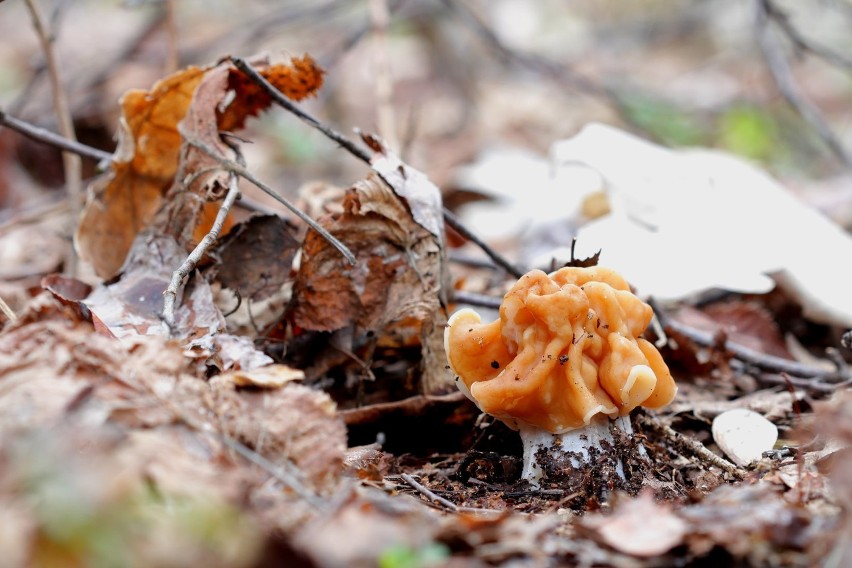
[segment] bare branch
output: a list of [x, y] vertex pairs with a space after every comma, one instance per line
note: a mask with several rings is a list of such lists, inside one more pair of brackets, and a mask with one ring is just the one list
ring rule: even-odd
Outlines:
[[282, 93], [270, 83], [245, 60], [238, 57], [232, 57], [231, 60], [235, 67], [241, 71], [263, 88], [276, 104], [284, 108], [312, 127], [316, 129], [348, 151], [354, 156], [370, 165], [370, 155], [364, 150], [357, 146], [343, 135], [322, 123], [314, 117], [303, 111], [294, 104]]
[[356, 258], [345, 245], [321, 226], [312, 218], [302, 211], [288, 200], [280, 195], [258, 179], [240, 164], [222, 157], [216, 150], [197, 140], [186, 138], [187, 143], [199, 149], [218, 162], [226, 170], [246, 179], [286, 207], [341, 252], [348, 262], [352, 265], [356, 264]]
[[98, 161], [111, 160], [112, 154], [86, 145], [59, 135], [48, 130], [31, 124], [11, 116], [0, 110], [0, 124], [9, 128], [31, 139], [60, 149], [69, 152]]
[[453, 512], [458, 512], [459, 506], [444, 498], [439, 496], [418, 482], [410, 475], [406, 473], [404, 473], [399, 477], [430, 500], [431, 502], [439, 504]]
[[[53, 47], [53, 37], [42, 13], [37, 0], [24, 0], [29, 12], [45, 58], [49, 78], [51, 83], [54, 112], [56, 116], [61, 135], [68, 140], [77, 141], [72, 118], [64, 88], [59, 73], [59, 65]], [[62, 155], [64, 175], [69, 201], [71, 205], [72, 219], [76, 219], [83, 205], [82, 177], [82, 161], [78, 155], [69, 151], [63, 151]], [[77, 271], [77, 257], [75, 248], [72, 244], [67, 250], [67, 261], [65, 265], [65, 272], [74, 275]]]
[[9, 321], [13, 322], [17, 320], [17, 317], [15, 313], [8, 304], [4, 301], [2, 297], [0, 297], [0, 310], [6, 317]]
[[769, 0], [754, 0], [755, 22], [756, 31], [759, 44], [770, 71], [782, 95], [787, 101], [798, 113], [817, 133], [837, 158], [846, 166], [852, 166], [852, 158], [827, 123], [821, 111], [802, 92], [794, 78], [789, 64], [769, 25], [770, 12], [775, 9]]
[[[728, 351], [737, 359], [745, 363], [769, 372], [784, 373], [797, 377], [816, 378], [828, 380], [845, 381], [852, 380], [848, 371], [837, 369], [828, 370], [762, 353], [726, 339], [722, 348]], [[717, 339], [712, 333], [695, 329], [668, 317], [652, 299], [651, 305], [664, 328], [667, 328], [703, 347], [711, 348], [719, 346]]]
[[717, 467], [728, 473], [741, 479], [745, 476], [746, 472], [734, 464], [723, 458], [718, 456], [708, 449], [700, 442], [681, 433], [676, 431], [669, 426], [647, 415], [641, 415], [637, 417], [641, 424], [654, 430], [663, 435], [673, 442], [678, 447], [687, 450], [691, 453], [709, 464]]
[[[261, 75], [247, 62], [243, 58], [233, 57], [230, 59], [234, 65], [264, 89], [276, 103], [294, 114], [307, 124], [315, 128], [365, 163], [371, 164], [371, 155], [341, 134], [300, 109]], [[465, 227], [457, 217], [449, 209], [443, 208], [444, 221], [463, 236], [476, 244], [496, 263], [507, 270], [513, 276], [519, 277], [523, 274], [510, 263]], [[284, 204], [305, 221], [302, 213], [289, 204]], [[248, 177], [244, 176], [255, 184], [259, 183]], [[275, 197], [280, 200], [277, 194], [269, 193]], [[272, 191], [257, 186], [267, 192]]]
[[473, 242], [478, 246], [497, 264], [504, 269], [510, 274], [516, 278], [520, 278], [524, 273], [494, 250], [466, 227], [461, 222], [451, 211], [444, 209], [444, 218], [447, 224], [465, 238]]
[[178, 291], [185, 277], [191, 273], [210, 248], [217, 240], [232, 206], [239, 196], [238, 176], [232, 172], [229, 182], [228, 191], [220, 207], [212, 227], [188, 256], [178, 269], [173, 272], [171, 280], [167, 288], [164, 292], [164, 299], [163, 318], [170, 329], [174, 329], [175, 323], [175, 304]]
[[771, 0], [766, 0], [765, 4], [768, 18], [772, 20], [796, 48], [802, 52], [811, 54], [833, 65], [844, 69], [849, 72], [852, 72], [852, 59], [812, 40], [804, 36], [793, 24], [788, 15]]

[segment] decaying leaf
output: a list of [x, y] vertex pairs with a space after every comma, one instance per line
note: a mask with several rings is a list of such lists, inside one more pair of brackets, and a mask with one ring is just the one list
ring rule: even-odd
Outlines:
[[362, 134], [362, 138], [367, 145], [376, 152], [371, 159], [371, 166], [405, 203], [410, 211], [412, 217], [417, 224], [428, 231], [437, 239], [439, 243], [443, 243], [444, 229], [441, 194], [439, 189], [430, 181], [426, 175], [403, 162], [387, 148], [381, 139], [372, 135]]
[[126, 270], [119, 281], [98, 286], [82, 303], [90, 310], [95, 324], [104, 326], [112, 335], [121, 338], [141, 335], [172, 336], [196, 357], [211, 358], [211, 362], [223, 370], [234, 369], [248, 370], [272, 363], [271, 359], [256, 349], [250, 339], [225, 334], [225, 320], [214, 302], [210, 286], [203, 278], [194, 279], [175, 315], [175, 329], [171, 331], [161, 318], [163, 307], [163, 292], [168, 285], [172, 270], [182, 262], [183, 251], [174, 239], [165, 235], [156, 236], [146, 231], [136, 239], [127, 259]]
[[303, 527], [296, 536], [295, 542], [318, 566], [371, 566], [382, 553], [394, 547], [403, 547], [415, 550], [430, 544], [439, 527], [438, 514], [420, 506], [413, 499], [392, 499], [380, 493], [361, 490], [351, 492], [334, 514], [319, 518]]
[[251, 370], [239, 370], [226, 372], [218, 376], [216, 380], [225, 381], [231, 381], [236, 387], [248, 387], [279, 388], [290, 382], [303, 380], [305, 376], [303, 371], [284, 365], [269, 365]]
[[[136, 90], [128, 92], [122, 99], [119, 145], [114, 155], [110, 174], [94, 184], [79, 224], [75, 243], [81, 257], [92, 264], [99, 276], [112, 277], [122, 265], [136, 235], [149, 224], [162, 205], [168, 192], [182, 193], [184, 183], [212, 160], [208, 157], [200, 157], [198, 149], [188, 152], [185, 136], [191, 136], [223, 152], [224, 147], [218, 138], [218, 131], [239, 129], [248, 117], [257, 114], [269, 104], [269, 99], [226, 61], [213, 67], [191, 67], [176, 73], [159, 82], [149, 91]], [[252, 63], [277, 87], [296, 100], [312, 95], [322, 84], [322, 72], [308, 55], [293, 60], [291, 65], [271, 65], [265, 60], [256, 60]], [[190, 210], [172, 221], [183, 225], [172, 230], [187, 231], [197, 239], [208, 231], [218, 209], [214, 204], [197, 199], [180, 205]], [[202, 199], [215, 183], [215, 173], [209, 172], [193, 182], [192, 187]]]
[[254, 217], [236, 226], [223, 241], [217, 251], [221, 262], [215, 267], [216, 279], [225, 286], [239, 293], [241, 297], [256, 301], [265, 299], [277, 292], [286, 281], [290, 280], [291, 265], [299, 244], [287, 222], [276, 215], [263, 215]]
[[441, 248], [438, 238], [414, 221], [411, 214], [394, 192], [374, 173], [355, 185], [346, 194], [343, 214], [326, 220], [323, 226], [345, 244], [357, 257], [356, 266], [350, 266], [332, 246], [316, 232], [309, 231], [303, 243], [301, 268], [295, 282], [292, 306], [292, 321], [300, 328], [318, 331], [332, 331], [353, 325], [362, 330], [382, 330], [390, 324], [410, 316], [425, 321], [440, 309], [439, 294], [441, 286]]
[[[317, 510], [269, 472], [233, 451], [234, 444], [244, 444], [274, 467], [291, 469], [309, 491], [332, 492], [339, 483], [347, 432], [327, 395], [296, 384], [268, 391], [239, 391], [229, 381], [208, 381], [192, 376], [199, 371], [176, 342], [157, 337], [132, 336], [124, 340], [103, 337], [47, 293], [0, 335], [0, 510], [17, 512], [11, 526], [3, 526], [0, 543], [12, 535], [43, 535], [22, 543], [31, 555], [54, 551], [61, 566], [91, 563], [97, 551], [89, 548], [87, 539], [112, 535], [118, 539], [111, 561], [132, 555], [137, 565], [162, 565], [185, 557], [190, 565], [231, 566], [251, 565], [265, 536], [257, 526], [291, 530], [311, 519]], [[75, 532], [74, 548], [53, 528], [70, 527], [82, 519], [91, 535]], [[192, 526], [217, 542], [194, 541]]]
[[620, 504], [612, 515], [604, 517], [597, 516], [584, 519], [583, 524], [594, 529], [602, 541], [614, 549], [627, 554], [640, 557], [649, 557], [660, 556], [681, 543], [688, 528], [686, 523], [672, 512], [669, 507], [656, 504], [652, 493], [642, 493], [637, 498], [628, 500]]
[[329, 493], [335, 488], [343, 470], [343, 459], [346, 446], [346, 430], [342, 421], [336, 416], [336, 404], [324, 393], [291, 382], [283, 388], [258, 391], [242, 391], [235, 397], [235, 383], [217, 376], [212, 383], [217, 396], [214, 408], [224, 432], [278, 463], [291, 461], [297, 468], [295, 473], [305, 485], [320, 493]]

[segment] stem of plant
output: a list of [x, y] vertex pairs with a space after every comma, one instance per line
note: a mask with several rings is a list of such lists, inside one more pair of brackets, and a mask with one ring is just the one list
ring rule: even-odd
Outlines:
[[[545, 473], [542, 464], [556, 456], [565, 455], [574, 468], [581, 469], [588, 465], [596, 454], [611, 452], [617, 443], [614, 433], [619, 431], [631, 436], [633, 432], [629, 417], [619, 417], [614, 420], [603, 414], [597, 414], [586, 426], [557, 435], [537, 427], [521, 426], [519, 431], [524, 448], [522, 478], [538, 488]], [[619, 460], [616, 466], [616, 473], [623, 481], [625, 477], [623, 466]]]

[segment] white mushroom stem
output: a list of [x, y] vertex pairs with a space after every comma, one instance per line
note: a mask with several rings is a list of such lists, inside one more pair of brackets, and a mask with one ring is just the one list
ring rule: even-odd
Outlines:
[[[629, 417], [619, 417], [614, 420], [603, 414], [596, 414], [586, 426], [560, 434], [554, 434], [542, 429], [530, 426], [520, 426], [519, 431], [524, 447], [522, 478], [527, 480], [531, 485], [538, 487], [543, 473], [536, 456], [540, 449], [544, 449], [552, 456], [562, 454], [567, 454], [572, 465], [577, 468], [584, 468], [589, 462], [591, 449], [596, 448], [598, 452], [609, 453], [617, 446], [613, 432], [619, 430], [629, 435], [633, 433]], [[621, 479], [626, 479], [621, 461], [616, 464], [616, 472]]]

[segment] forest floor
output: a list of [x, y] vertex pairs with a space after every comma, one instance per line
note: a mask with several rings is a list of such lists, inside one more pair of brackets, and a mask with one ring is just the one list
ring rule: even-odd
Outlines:
[[[843, 57], [852, 11], [841, 1], [801, 11], [775, 2], [651, 2], [641, 10], [612, 2], [395, 2], [253, 2], [240, 7], [166, 2], [140, 4], [0, 2], [0, 95], [0, 545], [6, 566], [575, 566], [845, 566], [852, 563], [852, 335], [852, 279], [844, 259], [852, 247], [852, 203], [846, 146], [852, 146], [849, 64]], [[539, 485], [522, 478], [523, 448], [518, 432], [481, 410], [458, 389], [443, 343], [448, 317], [470, 306], [490, 322], [521, 273], [599, 261], [623, 273], [656, 314], [644, 337], [658, 347], [679, 389], [671, 405], [631, 413], [632, 430], [579, 470], [554, 453], [538, 457], [548, 475]], [[824, 25], [818, 45], [797, 30]], [[727, 152], [680, 151], [702, 146]]]

